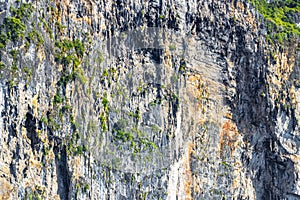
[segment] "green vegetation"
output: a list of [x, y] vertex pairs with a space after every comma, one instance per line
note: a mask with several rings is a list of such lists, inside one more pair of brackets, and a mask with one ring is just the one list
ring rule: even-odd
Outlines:
[[48, 118], [47, 125], [49, 125], [49, 127], [51, 127], [55, 132], [55, 130], [59, 130], [60, 129], [60, 125], [56, 122], [54, 118], [52, 116]]
[[122, 129], [116, 130], [115, 128], [113, 131], [115, 135], [114, 139], [117, 141], [120, 141], [124, 143], [129, 142], [130, 142], [130, 149], [131, 147], [134, 151], [134, 153], [136, 153], [140, 152], [140, 149], [150, 149], [150, 151], [151, 151], [158, 148], [155, 143], [151, 141], [146, 137], [146, 133], [143, 132], [136, 128], [132, 128], [131, 131], [127, 131]]
[[282, 43], [290, 38], [299, 37], [300, 35], [300, 28], [296, 25], [294, 21], [293, 16], [300, 13], [300, 2], [292, 0], [275, 0], [274, 2], [268, 3], [267, 0], [250, 0], [257, 9], [263, 16], [267, 22], [267, 27], [268, 33], [267, 40], [272, 41], [271, 39], [276, 39], [280, 43]]
[[108, 77], [108, 73], [107, 69], [104, 69], [102, 75], [102, 77]]
[[62, 108], [62, 110], [66, 111], [70, 111], [72, 107], [69, 105], [64, 105]]
[[[33, 9], [32, 4], [28, 3], [21, 3], [20, 1], [16, 1], [17, 8], [11, 7], [10, 8], [10, 16], [4, 18], [3, 22], [0, 27], [0, 49], [4, 49], [8, 43], [9, 41], [14, 42], [15, 45], [19, 42], [23, 41], [27, 28], [25, 24], [27, 23], [33, 11]], [[10, 67], [10, 72], [11, 72], [13, 76], [15, 76], [18, 70], [17, 55], [18, 57], [18, 50], [14, 49], [9, 52], [9, 53], [13, 60]], [[23, 68], [28, 71], [24, 71], [29, 77], [33, 74], [27, 69], [29, 68]], [[1, 69], [3, 70], [7, 67], [1, 62], [3, 65], [0, 66]], [[29, 47], [29, 43], [26, 43], [25, 47]], [[11, 86], [13, 82], [11, 79], [10, 84]]]
[[[87, 80], [85, 76], [84, 71], [79, 65], [81, 64], [83, 56], [84, 56], [85, 50], [83, 43], [80, 40], [76, 39], [74, 40], [64, 39], [55, 42], [55, 46], [58, 48], [55, 55], [55, 61], [63, 65], [64, 69], [61, 77], [57, 84], [59, 86], [64, 86], [69, 82], [74, 80], [77, 79], [83, 84], [85, 84]], [[71, 66], [72, 71], [70, 72], [66, 69], [71, 65]]]
[[27, 192], [25, 196], [25, 200], [41, 200], [42, 199], [42, 195], [39, 194], [38, 191], [32, 191], [28, 193]]
[[57, 93], [54, 97], [54, 104], [62, 103], [63, 102], [63, 98], [58, 94]]
[[23, 39], [25, 35], [26, 27], [24, 23], [29, 19], [33, 11], [33, 8], [31, 4], [27, 3], [23, 3], [19, 5], [19, 8], [16, 8], [10, 7], [11, 16], [4, 18], [4, 22], [1, 27], [0, 40], [0, 48], [4, 48], [5, 47], [8, 40], [14, 41], [14, 42], [20, 39]]
[[147, 198], [148, 193], [143, 191], [142, 193], [141, 191], [140, 198], [142, 200], [146, 200]]
[[13, 49], [14, 50], [12, 50], [9, 52], [13, 59], [15, 60], [17, 57], [18, 51]]
[[64, 26], [59, 22], [55, 22], [55, 26], [59, 33], [63, 33], [65, 28], [67, 27], [65, 26]]
[[48, 146], [44, 146], [44, 153], [45, 155], [49, 155], [50, 149], [50, 147]]
[[23, 69], [25, 73], [25, 75], [26, 73], [29, 78], [30, 76], [31, 78], [32, 74], [31, 70], [27, 67], [25, 66]]
[[57, 86], [59, 86], [66, 85], [69, 81], [73, 80], [73, 74], [69, 75], [68, 75], [65, 74], [61, 76], [59, 81], [57, 82]]
[[101, 124], [101, 129], [104, 133], [107, 129], [107, 121], [106, 117], [104, 113], [101, 113], [100, 117], [99, 117]]
[[77, 146], [75, 154], [79, 154], [77, 155], [83, 154], [83, 147], [81, 146]]
[[171, 44], [169, 47], [170, 50], [172, 51], [176, 50], [176, 45], [175, 44]]
[[129, 116], [134, 118], [138, 121], [141, 117], [141, 114], [138, 108], [134, 111], [136, 112], [129, 112], [128, 114]]
[[228, 169], [231, 169], [231, 165], [225, 161], [223, 161], [220, 163], [224, 168]]
[[0, 49], [4, 49], [5, 46], [8, 40], [7, 35], [3, 32], [1, 32], [0, 35]]
[[80, 67], [78, 67], [74, 72], [72, 75], [74, 76], [71, 76], [75, 79], [77, 79], [83, 84], [85, 84], [87, 80], [87, 79], [84, 74], [84, 70]]
[[90, 191], [90, 187], [88, 183], [81, 181], [79, 181], [77, 182], [75, 188], [76, 186], [75, 196], [77, 200], [79, 195], [80, 190], [80, 188], [82, 193], [87, 193], [88, 191], [89, 189]]
[[84, 153], [89, 149], [84, 145], [78, 145], [78, 142], [80, 138], [80, 136], [78, 132], [74, 132], [76, 133], [73, 133], [71, 137], [68, 138], [68, 143], [66, 147], [67, 154], [69, 155], [73, 154], [74, 156], [83, 155], [84, 155]]
[[267, 95], [263, 92], [262, 92], [259, 94], [263, 97], [265, 97]]
[[[54, 38], [52, 29], [48, 26], [47, 22], [41, 17], [39, 17], [39, 19], [43, 24], [43, 26], [46, 31], [49, 35], [52, 40]], [[39, 25], [40, 27], [40, 22]]]
[[[58, 22], [52, 21], [47, 17], [47, 20], [43, 18], [43, 14], [39, 15], [38, 21], [30, 23], [31, 19], [30, 18], [34, 10], [32, 3], [23, 3], [19, 0], [14, 1], [12, 4], [16, 7], [10, 7], [10, 11], [4, 19], [2, 24], [0, 26], [0, 50], [8, 50], [7, 55], [8, 58], [12, 59], [9, 64], [0, 61], [0, 70], [5, 70], [6, 68], [15, 76], [21, 66], [26, 76], [31, 77], [34, 69], [33, 66], [28, 67], [20, 60], [25, 52], [29, 48], [32, 43], [38, 46], [42, 46], [44, 42], [43, 34], [40, 30], [39, 26], [43, 27], [46, 33], [50, 34], [50, 38], [54, 41], [54, 37], [53, 32], [56, 28], [62, 35], [65, 27]], [[55, 43], [55, 59], [58, 63], [63, 65], [61, 75], [57, 84], [56, 93], [53, 98], [54, 109], [47, 115], [41, 117], [40, 121], [54, 131], [61, 130], [61, 125], [63, 120], [68, 120], [68, 116], [63, 117], [66, 113], [68, 115], [73, 133], [70, 140], [66, 140], [65, 145], [67, 146], [68, 154], [72, 153], [72, 155], [82, 155], [87, 150], [86, 146], [79, 144], [79, 139], [78, 126], [71, 113], [72, 107], [66, 103], [68, 103], [68, 99], [64, 94], [64, 89], [69, 82], [78, 79], [82, 84], [86, 83], [87, 79], [85, 76], [83, 68], [80, 66], [86, 51], [86, 48], [81, 40], [77, 39], [60, 39], [57, 33], [58, 40]], [[13, 78], [8, 82], [10, 88], [15, 87], [17, 78]], [[106, 117], [102, 127], [106, 130]], [[45, 148], [45, 154], [49, 153], [49, 148]], [[33, 195], [29, 195], [29, 198], [35, 199]], [[108, 111], [108, 102], [106, 108]], [[88, 190], [87, 186], [84, 190]]]
[[79, 41], [81, 40], [75, 39], [74, 41], [67, 39], [62, 39], [64, 40], [57, 41], [56, 40], [55, 45], [59, 50], [55, 56], [55, 60], [60, 63], [66, 66], [72, 63], [74, 67], [78, 67], [85, 52], [85, 49], [83, 43]]
[[130, 141], [132, 142], [134, 137], [132, 133], [127, 132], [123, 130], [117, 130], [116, 133], [115, 139], [120, 140], [122, 140], [124, 142]]
[[184, 73], [186, 72], [186, 63], [185, 59], [181, 59], [180, 62], [179, 73], [183, 74]]
[[83, 44], [79, 39], [75, 39], [73, 42], [73, 46], [78, 57], [81, 58], [82, 58], [85, 52], [85, 49]]
[[[63, 105], [69, 100], [65, 97], [59, 94], [64, 94], [64, 90], [69, 82], [76, 80], [79, 80], [81, 84], [85, 84], [87, 81], [84, 70], [81, 66], [86, 50], [86, 48], [83, 42], [77, 38], [73, 39], [64, 38], [63, 40], [58, 37], [63, 34], [65, 27], [60, 22], [55, 22], [54, 18], [49, 19], [47, 22], [41, 17], [39, 19], [47, 33], [49, 34], [52, 41], [54, 41], [55, 51], [54, 58], [56, 63], [62, 65], [61, 75], [57, 84], [57, 92], [54, 98], [54, 104], [61, 104], [57, 106], [62, 106], [60, 111], [59, 116], [61, 120], [69, 118], [63, 118], [64, 113], [68, 113], [71, 126], [73, 133], [71, 137], [66, 140], [67, 154], [75, 156], [82, 155], [87, 151], [87, 147], [79, 144], [80, 135], [78, 132], [78, 124], [75, 120], [72, 114], [72, 107], [68, 105]], [[88, 131], [93, 132], [95, 131], [96, 127], [95, 123], [93, 121], [89, 121], [88, 127]], [[43, 41], [39, 40], [39, 35], [33, 32], [28, 39], [30, 40], [34, 39], [41, 42]], [[56, 29], [55, 36], [59, 39], [54, 40], [53, 29]], [[102, 126], [105, 131], [106, 129], [106, 124], [103, 122]], [[89, 89], [87, 89], [87, 93], [91, 93]], [[52, 7], [48, 8], [53, 11]]]
[[161, 19], [165, 19], [165, 15], [160, 15], [159, 18]]
[[0, 71], [6, 68], [6, 65], [2, 62], [0, 62]]
[[38, 29], [33, 28], [35, 29], [33, 29], [27, 34], [26, 38], [29, 43], [33, 42], [34, 43], [38, 45], [39, 46], [41, 46], [44, 42], [44, 40], [40, 33], [36, 30]]
[[103, 97], [102, 99], [102, 103], [104, 108], [104, 111], [107, 113], [109, 109], [109, 102], [107, 98]]
[[82, 191], [83, 193], [87, 193], [87, 192], [90, 188], [88, 184], [84, 184], [83, 188], [82, 186]]
[[46, 125], [48, 124], [48, 121], [46, 117], [44, 115], [41, 119], [41, 122]]
[[160, 127], [156, 125], [152, 125], [151, 127], [152, 131], [155, 131], [153, 132], [157, 133], [161, 132], [161, 128]]
[[21, 3], [19, 7], [19, 8], [15, 9], [17, 8], [10, 7], [10, 11], [12, 15], [13, 16], [23, 21], [25, 21], [29, 19], [33, 11], [33, 9], [32, 4], [28, 3]]
[[22, 23], [20, 19], [15, 17], [7, 17], [6, 19], [5, 17], [4, 24], [5, 26], [7, 39], [14, 41], [16, 41], [21, 38], [23, 39], [25, 34], [26, 26]]
[[14, 62], [13, 62], [10, 69], [11, 73], [16, 74], [16, 73], [18, 70], [17, 64]]

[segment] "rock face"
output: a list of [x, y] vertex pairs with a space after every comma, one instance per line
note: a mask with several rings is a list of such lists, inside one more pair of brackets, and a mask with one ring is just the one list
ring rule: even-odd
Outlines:
[[269, 43], [265, 40], [266, 29], [263, 21], [250, 3], [246, 1], [183, 0], [109, 0], [21, 1], [1, 0], [0, 5], [1, 32], [0, 37], [1, 58], [0, 105], [0, 199], [171, 199], [300, 199], [299, 128], [300, 111], [299, 52], [297, 48], [297, 40], [283, 44]]

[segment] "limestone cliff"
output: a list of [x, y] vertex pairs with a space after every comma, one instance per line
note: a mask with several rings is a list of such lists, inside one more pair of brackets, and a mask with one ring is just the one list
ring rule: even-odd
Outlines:
[[[0, 199], [171, 199], [300, 199], [300, 153], [299, 122], [300, 116], [299, 47], [299, 3], [295, 2], [291, 8], [283, 5], [288, 12], [283, 21], [273, 20], [257, 1], [236, 0], [232, 1], [212, 0], [80, 0], [51, 1], [47, 0], [29, 1], [0, 0], [0, 74]], [[272, 37], [270, 30], [278, 31]], [[282, 22], [279, 28], [273, 25]]]

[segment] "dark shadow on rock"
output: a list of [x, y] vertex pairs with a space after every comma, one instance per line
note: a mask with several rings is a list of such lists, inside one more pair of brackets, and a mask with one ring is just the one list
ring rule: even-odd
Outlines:
[[37, 121], [32, 114], [28, 112], [26, 115], [25, 127], [27, 131], [27, 136], [31, 141], [31, 147], [34, 152], [36, 145], [38, 145], [40, 142], [41, 141], [36, 131], [37, 130], [36, 123]]
[[60, 199], [65, 200], [69, 199], [69, 195], [70, 179], [68, 170], [67, 155], [66, 151], [66, 147], [64, 144], [61, 148], [61, 146], [60, 142], [56, 141], [54, 141], [55, 143], [53, 150], [55, 155], [55, 159], [56, 173], [58, 189], [58, 193], [60, 197]]
[[[267, 80], [266, 78], [268, 69], [267, 62], [264, 55], [264, 50], [262, 46], [258, 45], [260, 49], [255, 53], [246, 51], [246, 42], [245, 37], [246, 31], [241, 27], [236, 27], [236, 36], [238, 39], [235, 52], [230, 58], [236, 68], [235, 81], [236, 79], [236, 95], [228, 97], [227, 101], [231, 108], [233, 115], [233, 119], [236, 123], [239, 133], [243, 134], [244, 140], [249, 143], [252, 150], [252, 156], [242, 156], [244, 166], [248, 171], [251, 177], [256, 194], [256, 199], [272, 200], [288, 198], [288, 194], [292, 194], [296, 181], [296, 175], [295, 166], [292, 160], [288, 156], [288, 151], [282, 145], [275, 131], [277, 120], [277, 113], [283, 111], [276, 108], [272, 109], [270, 102], [267, 95], [260, 95], [263, 93], [268, 94]], [[287, 115], [292, 115], [290, 111]], [[250, 149], [245, 150], [250, 152]], [[229, 85], [227, 87], [233, 87]]]

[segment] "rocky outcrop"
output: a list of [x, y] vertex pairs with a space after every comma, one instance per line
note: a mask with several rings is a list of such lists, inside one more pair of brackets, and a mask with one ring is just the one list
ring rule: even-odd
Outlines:
[[1, 15], [0, 46], [1, 50], [0, 125], [0, 198], [5, 199], [210, 199], [295, 199], [300, 197], [298, 124], [299, 112], [299, 54], [297, 42], [287, 42], [283, 44], [271, 43], [265, 39], [266, 24], [248, 1], [182, 1], [178, 0], [160, 1], [153, 0], [141, 1], [122, 0], [114, 1], [94, 1], [86, 0], [52, 1], [44, 0], [31, 2], [13, 1], [4, 1], [0, 3]]

